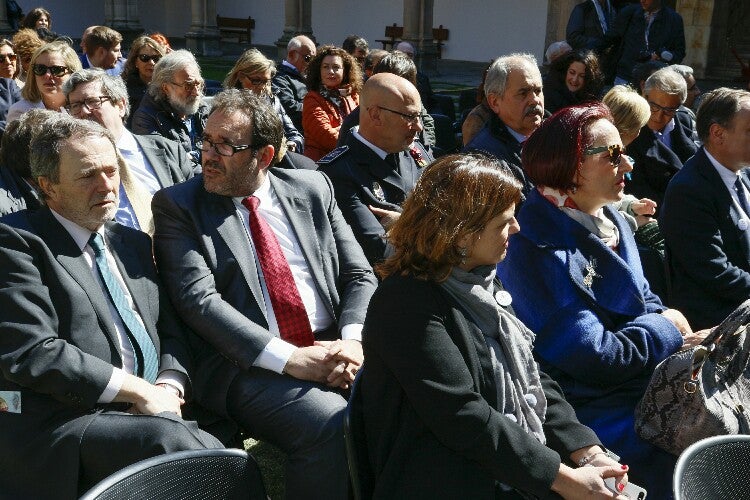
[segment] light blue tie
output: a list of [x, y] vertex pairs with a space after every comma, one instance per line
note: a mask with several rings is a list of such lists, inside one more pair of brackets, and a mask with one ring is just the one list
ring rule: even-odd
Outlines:
[[[106, 257], [104, 243], [102, 237], [99, 233], [94, 232], [89, 240], [89, 244], [94, 251], [97, 268], [109, 295], [126, 329], [127, 336], [134, 350], [135, 373], [151, 383], [155, 382], [158, 370], [158, 357], [153, 341], [141, 323], [137, 319], [133, 310], [128, 303], [123, 290], [110, 270]], [[139, 372], [139, 352], [143, 361], [143, 367]]]
[[740, 205], [745, 213], [745, 217], [750, 217], [750, 204], [746, 195], [744, 187], [742, 180], [741, 175], [738, 175], [735, 184], [735, 188], [738, 198]]

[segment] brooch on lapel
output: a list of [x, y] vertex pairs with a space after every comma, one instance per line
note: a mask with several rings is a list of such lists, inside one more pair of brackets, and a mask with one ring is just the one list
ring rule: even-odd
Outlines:
[[411, 147], [409, 151], [411, 156], [419, 168], [423, 168], [427, 166], [427, 162], [424, 158], [419, 150], [415, 147]]
[[372, 189], [373, 193], [377, 199], [381, 202], [385, 203], [386, 201], [384, 192], [382, 188], [378, 182], [375, 180], [372, 184]]
[[585, 270], [586, 270], [586, 274], [583, 279], [583, 283], [589, 290], [592, 286], [594, 278], [599, 278], [603, 277], [596, 272], [596, 265], [597, 263], [595, 258], [592, 258], [587, 264]]

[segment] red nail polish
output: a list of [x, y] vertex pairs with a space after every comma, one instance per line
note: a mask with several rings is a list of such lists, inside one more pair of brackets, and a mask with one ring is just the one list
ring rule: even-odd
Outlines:
[[617, 490], [621, 492], [622, 492], [625, 486], [623, 485], [625, 484], [618, 484], [617, 486]]
[[622, 466], [621, 464], [621, 468], [622, 470], [626, 470], [628, 469], [628, 465], [623, 464]]

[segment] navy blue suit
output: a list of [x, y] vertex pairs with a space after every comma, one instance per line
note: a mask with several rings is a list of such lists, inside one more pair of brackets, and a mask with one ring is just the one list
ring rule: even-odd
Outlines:
[[[694, 329], [714, 326], [750, 296], [750, 233], [740, 228], [742, 215], [718, 173], [702, 149], [672, 178], [665, 195], [660, 224], [669, 251], [673, 285], [671, 300], [672, 305], [683, 312]], [[750, 190], [746, 172], [742, 176], [746, 188]]]

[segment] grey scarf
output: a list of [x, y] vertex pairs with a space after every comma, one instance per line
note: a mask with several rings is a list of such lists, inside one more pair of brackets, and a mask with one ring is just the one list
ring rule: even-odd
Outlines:
[[497, 390], [497, 409], [542, 443], [546, 442], [542, 426], [545, 419], [547, 403], [541, 384], [537, 365], [532, 356], [532, 345], [535, 335], [512, 314], [498, 305], [494, 288], [495, 266], [481, 266], [468, 273], [455, 266], [448, 279], [440, 285], [468, 312], [470, 318], [480, 329], [484, 335], [491, 356], [495, 383]]

